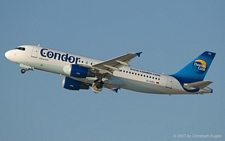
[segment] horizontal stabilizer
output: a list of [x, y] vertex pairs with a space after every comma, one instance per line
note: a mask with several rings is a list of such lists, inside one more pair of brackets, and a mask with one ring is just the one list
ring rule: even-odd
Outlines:
[[198, 88], [198, 89], [202, 89], [206, 87], [210, 84], [212, 83], [212, 81], [204, 80], [205, 81], [201, 81], [190, 83], [185, 83], [184, 86], [186, 89], [190, 90]]

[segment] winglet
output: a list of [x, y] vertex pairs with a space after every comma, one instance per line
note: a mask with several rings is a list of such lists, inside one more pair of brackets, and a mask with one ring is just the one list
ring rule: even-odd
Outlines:
[[135, 54], [138, 56], [139, 58], [142, 52], [139, 52]]
[[116, 88], [112, 90], [115, 91], [117, 93], [119, 92], [117, 91], [121, 88]]

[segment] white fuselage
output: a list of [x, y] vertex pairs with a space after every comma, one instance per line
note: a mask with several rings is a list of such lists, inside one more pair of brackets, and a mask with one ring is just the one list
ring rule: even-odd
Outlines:
[[[105, 78], [104, 81], [105, 85], [113, 86], [116, 88], [123, 88], [129, 90], [146, 93], [165, 94], [194, 94], [211, 93], [211, 89], [209, 88], [200, 89], [198, 92], [191, 93], [187, 91], [186, 92], [177, 79], [171, 76], [142, 70], [134, 68], [127, 66], [122, 66], [118, 71], [114, 71], [110, 78]], [[32, 69], [36, 69], [63, 75], [68, 76], [66, 72], [66, 67], [71, 64], [76, 64], [89, 67], [95, 64], [102, 62], [102, 61], [82, 56], [67, 53], [37, 46], [24, 45], [25, 49], [24, 51], [18, 50], [16, 49], [8, 51], [5, 55], [10, 61], [20, 64], [20, 68], [25, 68], [29, 66]], [[93, 81], [93, 78], [87, 78], [72, 78], [82, 82], [89, 82]]]

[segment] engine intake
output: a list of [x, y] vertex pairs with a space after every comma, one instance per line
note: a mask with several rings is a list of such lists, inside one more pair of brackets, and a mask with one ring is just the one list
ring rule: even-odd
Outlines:
[[69, 90], [77, 90], [84, 89], [88, 90], [89, 88], [89, 86], [79, 81], [74, 80], [68, 77], [64, 77], [63, 81], [62, 82], [62, 87]]

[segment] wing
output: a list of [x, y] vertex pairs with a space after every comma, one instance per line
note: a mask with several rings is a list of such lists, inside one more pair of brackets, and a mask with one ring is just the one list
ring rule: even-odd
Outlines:
[[94, 65], [92, 67], [93, 69], [97, 69], [101, 74], [107, 73], [112, 74], [114, 71], [119, 70], [120, 67], [125, 66], [129, 66], [129, 64], [130, 60], [137, 56], [140, 57], [140, 54], [143, 52], [140, 52], [136, 53], [128, 53], [124, 55], [118, 57], [105, 61], [102, 62]]

